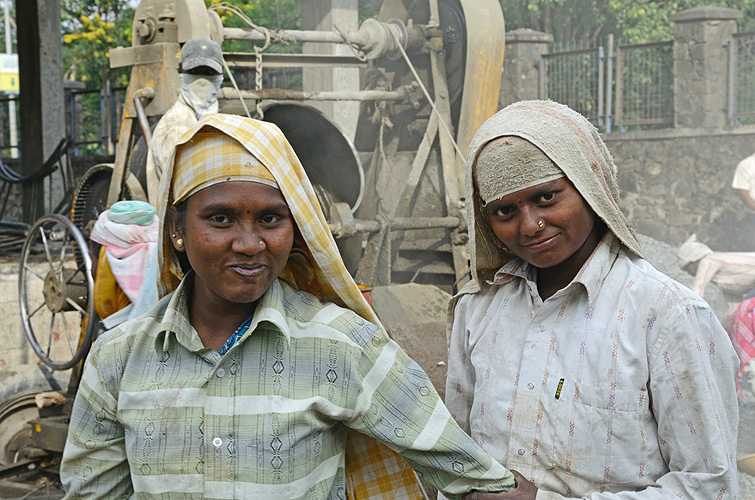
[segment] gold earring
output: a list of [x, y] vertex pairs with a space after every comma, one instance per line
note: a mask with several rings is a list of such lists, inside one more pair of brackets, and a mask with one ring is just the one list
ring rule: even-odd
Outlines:
[[538, 220], [537, 224], [540, 229], [543, 229], [545, 225], [543, 221], [542, 220]]
[[172, 233], [171, 237], [174, 238], [176, 237], [176, 234], [174, 233]]
[[178, 249], [179, 248], [183, 248], [184, 246], [184, 241], [182, 238], [178, 238], [175, 243]]

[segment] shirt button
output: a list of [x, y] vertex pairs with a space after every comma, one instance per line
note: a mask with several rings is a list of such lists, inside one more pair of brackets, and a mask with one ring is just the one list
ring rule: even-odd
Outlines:
[[519, 450], [518, 448], [518, 454], [520, 455], [524, 455], [526, 453], [524, 449], [520, 448]]
[[544, 327], [546, 326], [540, 325], [538, 329], [541, 332], [545, 332], [546, 328]]
[[216, 372], [216, 376], [219, 378], [223, 378], [225, 374], [225, 372], [224, 368], [219, 368]]
[[533, 390], [535, 386], [534, 385], [533, 383], [529, 383], [527, 386], [527, 387], [529, 390]]
[[218, 437], [215, 437], [212, 441], [213, 446], [218, 447], [220, 447], [222, 444], [222, 439]]

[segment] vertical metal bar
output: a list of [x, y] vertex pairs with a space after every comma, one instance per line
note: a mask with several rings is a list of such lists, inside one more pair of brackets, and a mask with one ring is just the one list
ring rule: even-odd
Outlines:
[[111, 100], [112, 113], [111, 118], [111, 131], [110, 138], [111, 136], [110, 146], [113, 152], [114, 152], [117, 145], [117, 139], [118, 135], [117, 131], [118, 123], [120, 123], [122, 110], [121, 101], [118, 94], [124, 91], [116, 89], [113, 93], [113, 97]]
[[603, 47], [599, 45], [598, 50], [598, 126], [603, 126], [604, 82], [604, 54]]
[[77, 131], [76, 100], [76, 95], [72, 89], [71, 94], [71, 109], [72, 131], [72, 140], [74, 147], [74, 155], [77, 156], [79, 155], [77, 136]]
[[103, 120], [105, 112], [104, 110], [105, 102], [105, 96], [104, 94], [105, 90], [102, 86], [99, 91], [100, 117], [100, 140], [98, 146], [98, 152], [101, 156], [103, 153], [103, 144], [106, 139], [105, 124]]
[[606, 120], [606, 133], [611, 133], [611, 112], [612, 98], [613, 76], [613, 60], [614, 38], [613, 34], [608, 34], [608, 46], [606, 80], [606, 110], [605, 114]]
[[[9, 100], [4, 100], [2, 106], [0, 106], [0, 153], [5, 150], [6, 143], [5, 142], [5, 133], [4, 124], [7, 123], [6, 112], [6, 107], [9, 103]], [[2, 211], [0, 211], [0, 216], [2, 215]]]
[[105, 90], [102, 121], [104, 130], [103, 147], [106, 154], [111, 154], [110, 146], [110, 139], [111, 135], [110, 130], [110, 112], [111, 108], [110, 104], [112, 100], [111, 88], [109, 79], [104, 80]]
[[545, 72], [546, 68], [545, 67], [545, 58], [541, 57], [538, 63], [538, 75], [539, 79], [538, 86], [538, 95], [539, 99], [547, 99], [547, 95], [546, 91], [545, 82], [546, 77]]
[[108, 143], [108, 154], [112, 154], [114, 150], [114, 137], [115, 123], [116, 109], [115, 104], [117, 97], [117, 90], [114, 90], [111, 86], [110, 90], [109, 111], [108, 128], [109, 132], [108, 133], [109, 138]]
[[735, 83], [736, 81], [736, 41], [732, 36], [726, 46], [728, 54], [728, 67], [727, 112], [727, 118], [730, 124], [733, 122], [736, 111], [735, 112], [736, 101], [735, 97], [736, 87]]
[[617, 46], [616, 53], [616, 93], [614, 110], [615, 108], [615, 123], [620, 130], [622, 129], [623, 113], [622, 114], [623, 106], [622, 98], [623, 84], [624, 51], [622, 51], [621, 46]]

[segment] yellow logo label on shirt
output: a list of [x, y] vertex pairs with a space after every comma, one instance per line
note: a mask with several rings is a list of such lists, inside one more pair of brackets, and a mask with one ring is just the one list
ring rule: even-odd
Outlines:
[[565, 379], [561, 378], [558, 384], [557, 389], [555, 395], [555, 399], [559, 399], [560, 398], [560, 394], [563, 386], [564, 380]]

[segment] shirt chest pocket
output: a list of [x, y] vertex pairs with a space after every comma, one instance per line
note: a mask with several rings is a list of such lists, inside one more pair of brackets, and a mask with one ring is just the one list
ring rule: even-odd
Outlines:
[[634, 483], [641, 482], [650, 455], [657, 452], [656, 432], [650, 432], [654, 427], [654, 419], [649, 409], [648, 394], [645, 390], [631, 391], [622, 391], [580, 384], [570, 380], [564, 380], [558, 399], [554, 401], [554, 420], [552, 442], [552, 464], [555, 469], [593, 485]]

